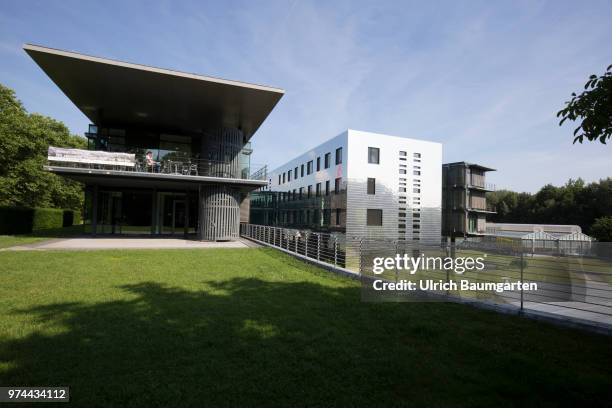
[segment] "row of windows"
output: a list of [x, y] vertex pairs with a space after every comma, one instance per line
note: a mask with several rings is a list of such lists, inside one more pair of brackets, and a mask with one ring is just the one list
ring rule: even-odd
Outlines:
[[[307, 210], [291, 210], [281, 211], [279, 214], [279, 221], [283, 224], [319, 224], [322, 216], [322, 225], [331, 225], [332, 221], [332, 209], [314, 209], [310, 210], [306, 209]], [[341, 225], [341, 217], [342, 209], [333, 209], [335, 217], [334, 224], [337, 226]]]
[[[291, 201], [303, 199], [305, 194], [307, 198], [311, 198], [313, 193], [312, 189], [313, 185], [308, 185], [306, 188], [302, 187], [285, 192], [280, 192], [280, 201]], [[336, 178], [334, 181], [334, 193], [338, 194], [341, 190], [341, 184], [342, 178]], [[319, 198], [322, 194], [322, 183], [317, 183], [315, 186], [315, 196]], [[325, 191], [324, 193], [327, 197], [330, 193], [330, 179], [325, 182]]]
[[[314, 159], [305, 164], [301, 164], [293, 169], [278, 175], [278, 186], [287, 182], [291, 182], [293, 175], [293, 179], [296, 180], [300, 177], [305, 177], [305, 169], [306, 171], [306, 175], [309, 175], [313, 173]], [[335, 164], [338, 165], [342, 163], [342, 147], [336, 149], [335, 154]], [[331, 157], [331, 153], [329, 152], [324, 155], [324, 168], [326, 169], [330, 167]], [[316, 157], [316, 172], [321, 171], [321, 157]]]

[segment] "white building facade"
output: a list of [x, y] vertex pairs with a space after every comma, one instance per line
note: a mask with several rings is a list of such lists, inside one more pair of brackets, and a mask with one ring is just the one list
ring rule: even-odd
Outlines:
[[[251, 222], [279, 226], [345, 233], [347, 237], [354, 237], [414, 240], [431, 243], [439, 243], [441, 237], [442, 147], [440, 143], [353, 130], [349, 129], [281, 166], [270, 173], [268, 185], [253, 195], [251, 203]], [[267, 207], [267, 217], [261, 217], [261, 207]], [[266, 206], [262, 200], [268, 200]]]

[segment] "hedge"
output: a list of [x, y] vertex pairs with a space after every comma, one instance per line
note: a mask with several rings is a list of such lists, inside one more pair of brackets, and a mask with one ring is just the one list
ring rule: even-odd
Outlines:
[[0, 208], [0, 235], [7, 234], [25, 234], [43, 230], [55, 229], [75, 225], [81, 222], [79, 211], [48, 208], [1, 207]]

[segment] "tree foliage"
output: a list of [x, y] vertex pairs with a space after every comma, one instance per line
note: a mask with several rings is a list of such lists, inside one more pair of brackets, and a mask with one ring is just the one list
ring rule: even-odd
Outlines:
[[600, 241], [608, 242], [612, 242], [612, 215], [608, 216], [602, 217], [596, 219], [593, 224], [591, 228], [591, 234], [595, 237]]
[[0, 205], [36, 207], [50, 207], [78, 209], [82, 208], [83, 198], [82, 185], [65, 179], [43, 170], [47, 155], [47, 146], [72, 147], [83, 148], [86, 144], [83, 138], [71, 134], [64, 124], [51, 118], [34, 113], [29, 114], [15, 95], [14, 91], [0, 84]]
[[595, 219], [612, 215], [612, 178], [607, 178], [594, 183], [586, 184], [581, 179], [568, 181], [564, 186], [558, 187], [549, 184], [543, 187], [535, 194], [517, 192], [506, 190], [501, 190], [487, 194], [487, 200], [496, 207], [497, 213], [487, 218], [493, 222], [526, 223], [561, 224], [580, 225], [584, 233], [591, 234], [600, 239], [593, 231]]
[[566, 107], [557, 113], [557, 117], [561, 117], [560, 126], [567, 120], [575, 121], [581, 120], [580, 124], [574, 131], [574, 143], [578, 140], [581, 144], [585, 138], [590, 141], [594, 141], [598, 140], [606, 145], [606, 141], [612, 137], [612, 64], [607, 69], [605, 74], [598, 77], [597, 75], [591, 75], [584, 87], [584, 91], [579, 95], [572, 93], [572, 99], [566, 102]]

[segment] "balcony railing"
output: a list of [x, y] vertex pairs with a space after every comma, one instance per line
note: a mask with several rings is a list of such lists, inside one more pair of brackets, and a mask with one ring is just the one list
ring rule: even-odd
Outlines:
[[[75, 149], [66, 149], [49, 147], [48, 162], [49, 166], [95, 170], [104, 170], [137, 173], [147, 173], [173, 175], [214, 177], [221, 178], [231, 178], [257, 180], [264, 180], [267, 176], [267, 166], [252, 164], [248, 167], [238, 165], [237, 163], [193, 158], [175, 158], [158, 161], [148, 161], [144, 158], [136, 159], [134, 154], [90, 151]], [[257, 168], [257, 172], [251, 173], [250, 168]]]

